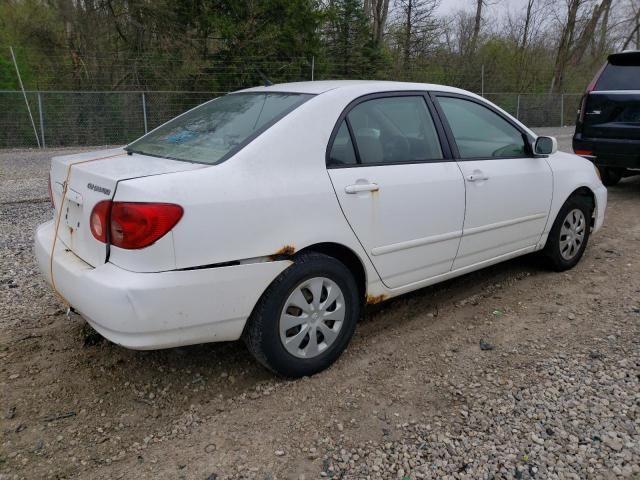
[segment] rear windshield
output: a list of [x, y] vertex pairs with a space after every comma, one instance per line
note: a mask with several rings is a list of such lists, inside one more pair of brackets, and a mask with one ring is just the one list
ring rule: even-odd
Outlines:
[[608, 64], [597, 81], [597, 90], [640, 90], [640, 65], [620, 65]]
[[223, 96], [208, 102], [176, 118], [127, 146], [126, 151], [172, 159], [211, 164], [217, 164], [234, 154], [250, 141], [312, 96], [307, 94], [275, 93], [240, 93]]

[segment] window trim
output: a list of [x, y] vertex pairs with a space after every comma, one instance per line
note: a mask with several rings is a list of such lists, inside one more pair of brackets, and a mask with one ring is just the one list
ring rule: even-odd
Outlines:
[[[533, 145], [534, 139], [519, 125], [513, 121], [514, 120], [486, 102], [470, 96], [453, 92], [439, 91], [430, 91], [429, 94], [446, 133], [447, 140], [453, 153], [454, 158], [459, 162], [487, 160], [494, 160], [498, 161], [527, 158], [537, 158], [534, 154]], [[461, 157], [451, 128], [438, 100], [439, 97], [444, 97], [455, 98], [475, 103], [489, 110], [494, 113], [516, 129], [521, 135], [525, 145], [525, 156], [493, 157], [477, 157], [463, 158]]]
[[[442, 124], [438, 114], [432, 102], [429, 91], [405, 90], [407, 91], [393, 91], [379, 92], [368, 94], [358, 97], [350, 102], [342, 111], [335, 124], [331, 133], [325, 154], [325, 165], [327, 169], [355, 168], [413, 164], [451, 162], [456, 161], [450, 147], [446, 132]], [[383, 98], [393, 98], [396, 97], [421, 97], [434, 125], [441, 150], [443, 158], [437, 159], [414, 160], [402, 162], [394, 162], [362, 163], [359, 152], [350, 123], [347, 116], [355, 107], [367, 101]], [[357, 163], [349, 165], [330, 165], [330, 153], [335, 139], [343, 121], [347, 124], [351, 142], [353, 146]]]

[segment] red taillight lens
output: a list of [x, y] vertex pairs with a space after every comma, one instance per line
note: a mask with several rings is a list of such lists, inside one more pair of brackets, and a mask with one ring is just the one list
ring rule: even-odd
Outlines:
[[93, 235], [96, 239], [104, 243], [105, 243], [109, 240], [107, 236], [109, 228], [109, 214], [112, 202], [105, 200], [107, 201], [102, 201], [95, 205], [90, 217], [90, 228]]
[[[114, 246], [125, 249], [139, 249], [149, 246], [158, 240], [171, 230], [183, 216], [183, 209], [180, 205], [161, 203], [144, 203], [103, 201], [95, 206], [91, 216], [91, 229], [95, 238], [102, 242], [108, 241]], [[105, 216], [102, 204], [108, 204]], [[100, 220], [105, 217], [109, 222]], [[96, 227], [94, 229], [94, 215]], [[107, 231], [110, 235], [106, 238]]]
[[593, 155], [593, 151], [592, 150], [580, 149], [576, 149], [574, 152], [575, 154], [580, 155]]
[[596, 87], [598, 81], [600, 77], [607, 65], [606, 62], [597, 72], [592, 80], [589, 85], [588, 85], [585, 93], [587, 94], [593, 91]]

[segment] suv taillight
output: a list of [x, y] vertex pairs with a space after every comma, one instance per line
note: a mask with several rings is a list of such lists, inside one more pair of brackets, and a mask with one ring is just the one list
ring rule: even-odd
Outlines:
[[598, 71], [591, 81], [587, 87], [585, 92], [581, 100], [579, 115], [579, 121], [581, 124], [584, 120], [585, 111], [587, 102], [588, 95], [595, 89], [598, 81], [607, 64], [605, 63]]
[[141, 249], [153, 244], [167, 233], [176, 225], [183, 215], [183, 208], [179, 205], [164, 203], [150, 203], [102, 201], [95, 205], [90, 218], [90, 226], [93, 236], [98, 240], [125, 249]]

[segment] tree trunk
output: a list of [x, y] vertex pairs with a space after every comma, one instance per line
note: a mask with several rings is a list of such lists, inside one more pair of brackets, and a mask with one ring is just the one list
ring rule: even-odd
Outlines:
[[524, 51], [527, 45], [531, 21], [533, 7], [535, 3], [535, 0], [528, 0], [524, 28], [521, 49]]
[[635, 17], [635, 26], [630, 33], [626, 39], [622, 47], [622, 50], [625, 50], [631, 43], [634, 39], [634, 35], [636, 38], [635, 42], [636, 44], [636, 48], [640, 49], [640, 9]]
[[377, 47], [381, 45], [389, 8], [389, 0], [365, 0], [368, 2], [373, 2], [372, 9], [372, 13], [373, 27], [372, 31], [374, 43]]
[[476, 0], [476, 13], [474, 23], [474, 27], [471, 40], [470, 51], [469, 53], [471, 54], [475, 53], [477, 47], [477, 43], [480, 31], [482, 19], [482, 11], [484, 4], [485, 0]]
[[406, 70], [410, 62], [410, 55], [412, 28], [412, 16], [413, 0], [408, 0], [407, 4], [406, 17], [404, 45], [404, 65]]
[[612, 0], [603, 0], [601, 4], [595, 6], [592, 14], [590, 18], [583, 28], [578, 37], [573, 48], [570, 47], [570, 54], [567, 59], [568, 62], [573, 63], [579, 63], [587, 50], [589, 43], [593, 41], [598, 23], [603, 14], [610, 6]]
[[575, 31], [576, 21], [578, 11], [582, 3], [582, 0], [569, 0], [567, 7], [567, 22], [563, 28], [556, 56], [554, 67], [554, 73], [551, 81], [550, 90], [551, 93], [562, 91], [566, 66]]
[[609, 20], [611, 3], [610, 2], [606, 4], [605, 9], [602, 20], [600, 26], [600, 32], [599, 39], [597, 47], [597, 52], [599, 56], [606, 52], [607, 48], [607, 37], [609, 26]]

